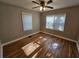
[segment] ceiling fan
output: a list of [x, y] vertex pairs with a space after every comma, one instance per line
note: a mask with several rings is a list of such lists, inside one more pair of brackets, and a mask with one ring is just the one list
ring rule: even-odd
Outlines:
[[38, 6], [32, 8], [32, 9], [39, 8], [40, 8], [40, 11], [45, 11], [45, 8], [48, 8], [53, 9], [53, 7], [47, 5], [54, 2], [52, 0], [48, 0], [47, 2], [44, 0], [38, 0], [38, 2], [36, 1], [31, 1], [34, 3], [38, 5]]

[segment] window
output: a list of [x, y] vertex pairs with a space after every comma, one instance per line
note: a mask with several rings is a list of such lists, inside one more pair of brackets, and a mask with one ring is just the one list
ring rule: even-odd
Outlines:
[[54, 17], [55, 16], [47, 16], [46, 19], [46, 28], [53, 29]]
[[64, 14], [55, 14], [57, 15], [46, 16], [46, 27], [47, 29], [51, 29], [55, 30], [64, 31], [64, 27], [65, 19], [66, 15]]
[[32, 30], [32, 14], [24, 13], [23, 11], [22, 15], [23, 27], [24, 32], [25, 31]]

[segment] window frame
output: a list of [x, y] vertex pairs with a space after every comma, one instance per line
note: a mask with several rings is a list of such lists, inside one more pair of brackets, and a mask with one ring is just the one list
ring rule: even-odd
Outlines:
[[[58, 15], [64, 15], [65, 19], [64, 20], [64, 27], [62, 31], [58, 29], [54, 29], [54, 26], [52, 26], [53, 28], [52, 29], [48, 28], [46, 28], [46, 24], [45, 23], [45, 28], [49, 30], [51, 30], [63, 32], [65, 31], [65, 29], [66, 17], [67, 17], [66, 13], [55, 13], [57, 14], [46, 15], [46, 17], [49, 16], [54, 16], [54, 20], [55, 20], [55, 16]], [[46, 18], [46, 20], [47, 20], [47, 19]]]
[[[26, 12], [22, 12], [22, 16], [21, 14], [22, 18], [22, 29], [24, 32], [28, 31], [32, 31], [33, 29], [33, 15], [30, 13]], [[24, 30], [23, 19], [24, 14], [25, 15], [27, 15], [31, 16], [32, 20], [32, 28], [29, 30]]]

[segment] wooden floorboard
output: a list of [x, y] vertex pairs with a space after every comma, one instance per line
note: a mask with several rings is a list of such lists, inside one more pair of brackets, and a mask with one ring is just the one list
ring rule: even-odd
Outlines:
[[[3, 57], [6, 58], [33, 58], [31, 57], [40, 58], [78, 58], [79, 56], [77, 48], [76, 43], [66, 40], [59, 38], [57, 38], [57, 37], [42, 33], [37, 33], [39, 34], [36, 34], [30, 37], [25, 38], [11, 44], [7, 45], [3, 47]], [[21, 49], [25, 46], [26, 46], [30, 43], [33, 43], [32, 42], [35, 44], [39, 45], [39, 47], [33, 51], [30, 55], [26, 55], [27, 53], [23, 51], [25, 50]]]

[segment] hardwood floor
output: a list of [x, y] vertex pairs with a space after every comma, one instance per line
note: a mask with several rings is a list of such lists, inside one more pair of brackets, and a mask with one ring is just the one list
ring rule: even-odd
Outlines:
[[76, 43], [69, 41], [59, 38], [57, 38], [57, 37], [42, 33], [39, 33], [34, 35], [30, 37], [28, 37], [13, 43], [5, 46], [3, 48], [3, 57], [6, 58], [78, 58], [79, 57], [78, 52], [76, 45]]

